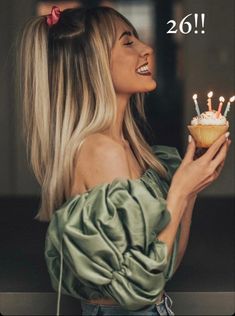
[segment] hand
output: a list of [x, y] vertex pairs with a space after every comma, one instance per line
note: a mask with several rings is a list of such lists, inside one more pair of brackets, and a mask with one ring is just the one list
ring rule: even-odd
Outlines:
[[228, 134], [224, 134], [210, 146], [206, 153], [203, 154], [199, 159], [193, 160], [195, 153], [196, 148], [194, 140], [192, 139], [188, 146], [185, 156], [180, 166], [174, 175], [169, 191], [170, 192], [182, 197], [190, 198], [194, 196], [205, 188], [218, 178], [224, 165], [225, 159], [232, 140], [228, 140]]

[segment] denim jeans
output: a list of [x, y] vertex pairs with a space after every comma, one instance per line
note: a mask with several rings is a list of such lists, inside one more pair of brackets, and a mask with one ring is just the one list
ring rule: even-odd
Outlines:
[[132, 316], [130, 315], [137, 316], [155, 316], [170, 315], [174, 315], [173, 311], [171, 310], [172, 302], [171, 298], [165, 293], [164, 292], [162, 301], [160, 303], [151, 305], [148, 307], [141, 310], [136, 311], [132, 311], [124, 309], [120, 306], [112, 305], [108, 305], [92, 304], [88, 303], [83, 300], [81, 301], [82, 313], [83, 316], [106, 316], [121, 315]]

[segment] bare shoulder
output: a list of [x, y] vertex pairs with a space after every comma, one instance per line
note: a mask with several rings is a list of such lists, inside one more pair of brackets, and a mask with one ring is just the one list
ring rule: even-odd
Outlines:
[[126, 157], [125, 152], [122, 146], [114, 141], [109, 137], [100, 133], [95, 133], [87, 137], [79, 152], [77, 161], [78, 169], [82, 173], [82, 177], [85, 184], [88, 189], [100, 184], [106, 183], [110, 183], [116, 178], [129, 178], [130, 174]]

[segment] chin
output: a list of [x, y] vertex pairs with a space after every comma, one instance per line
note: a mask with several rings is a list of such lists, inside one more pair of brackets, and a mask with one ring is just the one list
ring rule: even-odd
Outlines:
[[150, 92], [156, 89], [157, 88], [157, 84], [156, 81], [152, 80], [152, 82], [147, 85], [146, 86], [145, 90], [143, 91], [140, 92]]
[[152, 91], [156, 89], [157, 88], [157, 84], [156, 81], [154, 81], [151, 88], [150, 87], [151, 90], [149, 91]]

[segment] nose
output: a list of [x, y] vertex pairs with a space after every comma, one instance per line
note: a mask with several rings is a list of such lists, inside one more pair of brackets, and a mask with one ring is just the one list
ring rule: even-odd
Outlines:
[[148, 57], [148, 56], [153, 54], [154, 51], [152, 47], [146, 44], [143, 44], [143, 46], [140, 53], [141, 57]]

